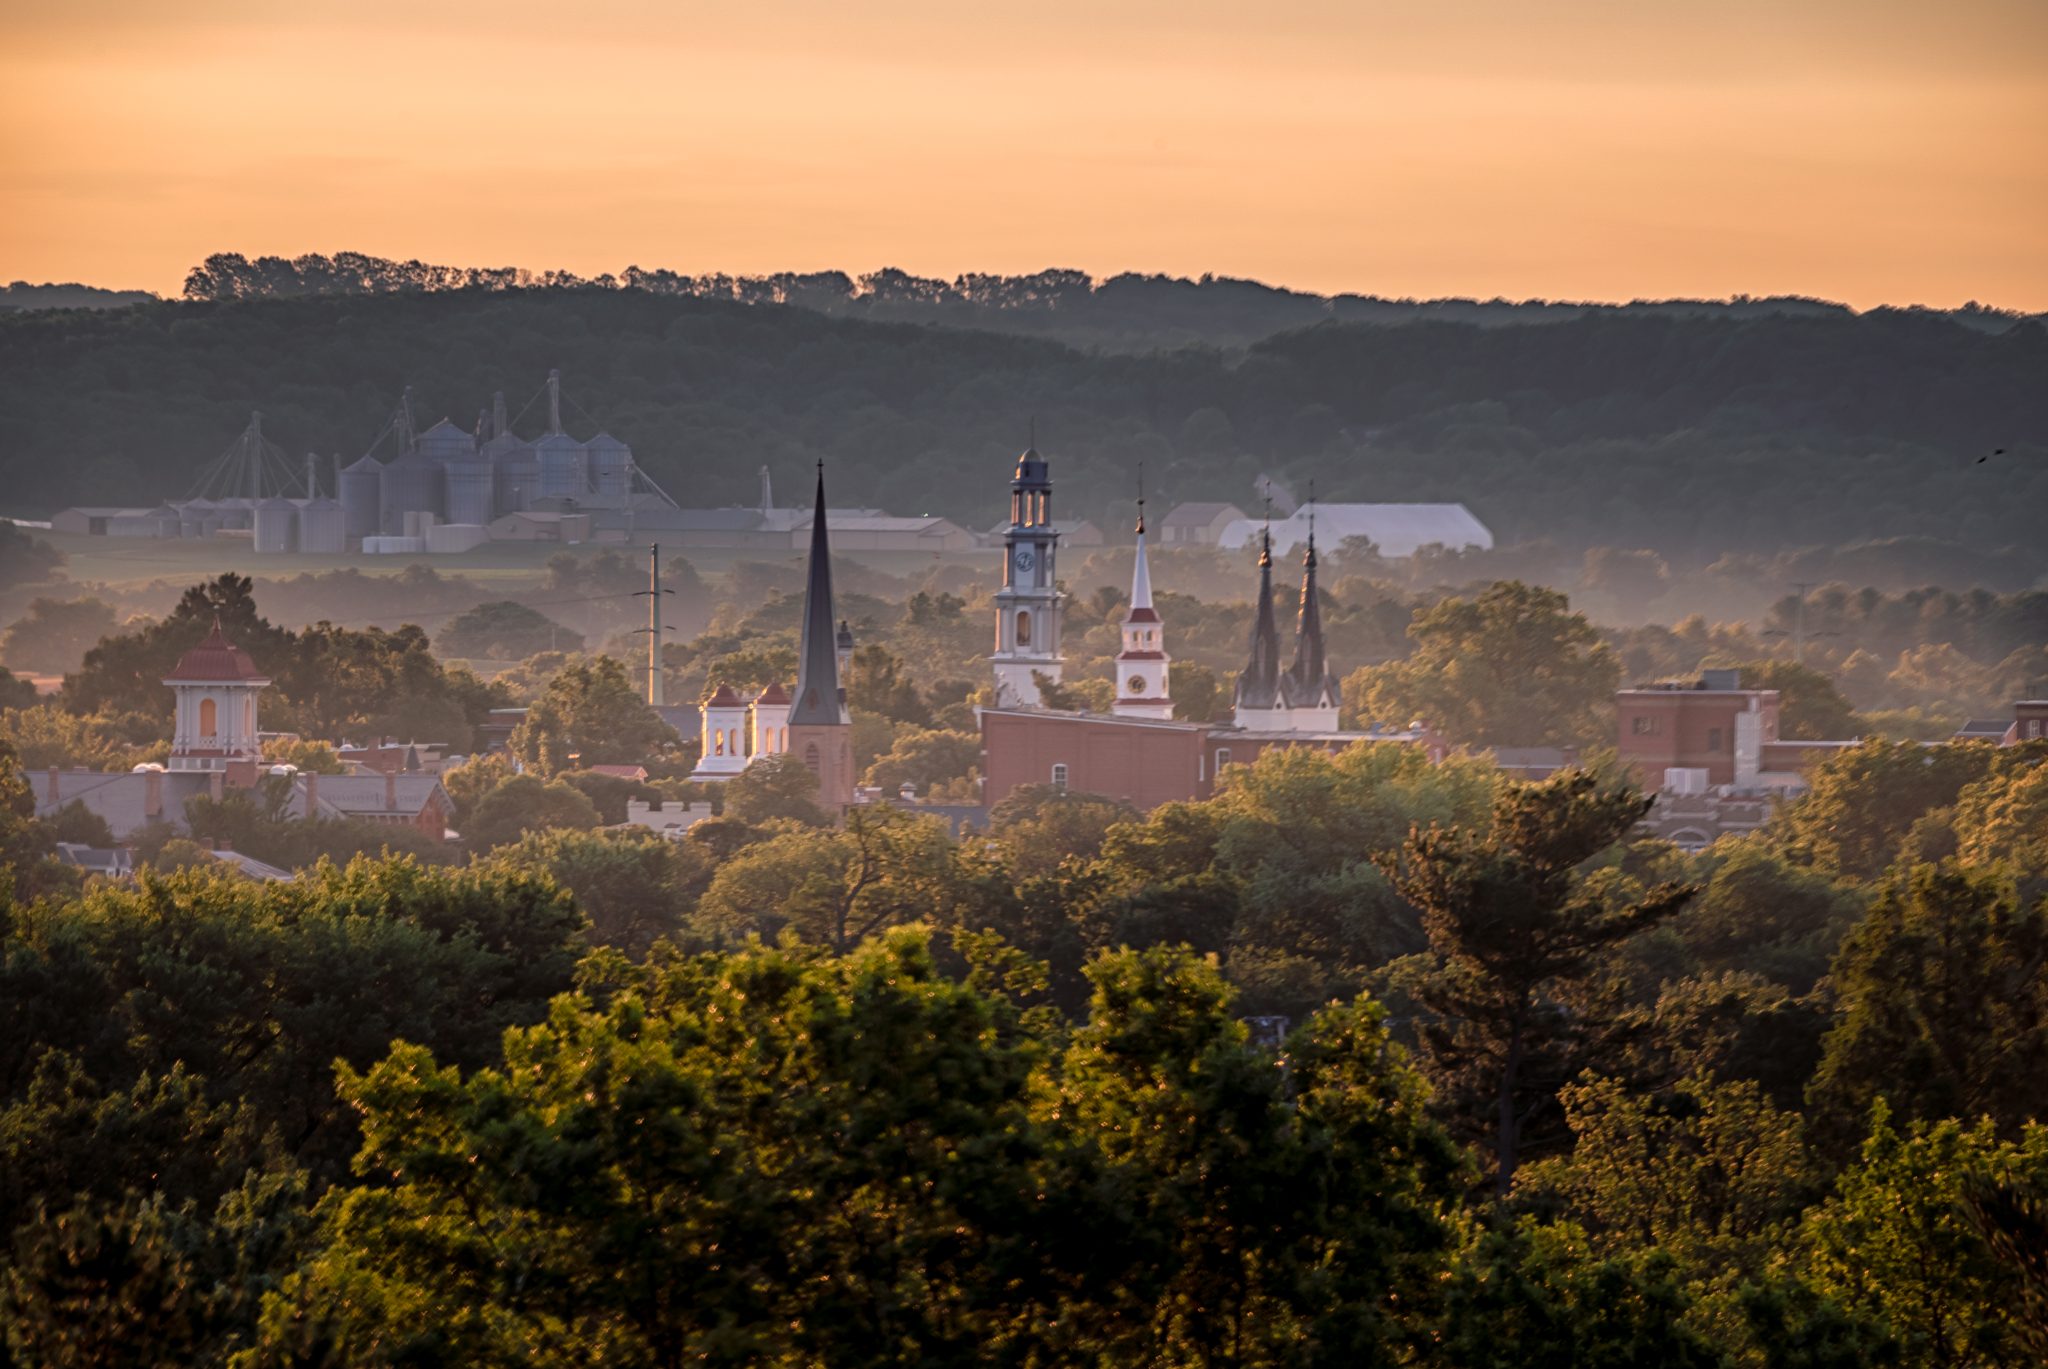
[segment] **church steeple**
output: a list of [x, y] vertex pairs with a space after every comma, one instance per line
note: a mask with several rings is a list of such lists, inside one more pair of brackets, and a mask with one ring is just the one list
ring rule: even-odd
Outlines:
[[1329, 731], [1337, 729], [1341, 696], [1338, 684], [1328, 669], [1317, 587], [1317, 557], [1314, 539], [1313, 507], [1311, 503], [1309, 533], [1303, 559], [1303, 574], [1293, 661], [1282, 686], [1282, 697], [1289, 711], [1288, 726], [1295, 731]]
[[851, 720], [841, 700], [824, 480], [821, 461], [818, 468], [815, 505], [800, 634], [798, 671], [789, 725], [848, 725]]
[[801, 626], [797, 680], [784, 731], [787, 753], [797, 757], [818, 779], [818, 802], [827, 814], [836, 816], [854, 801], [854, 777], [850, 743], [850, 715], [842, 698], [831, 578], [825, 485], [820, 461]]
[[1005, 533], [1004, 584], [994, 597], [995, 647], [991, 659], [998, 705], [1011, 708], [1040, 706], [1039, 676], [1058, 683], [1063, 667], [1061, 628], [1064, 594], [1058, 587], [1055, 564], [1059, 536], [1051, 519], [1051, 482], [1048, 463], [1033, 442], [1017, 459], [1011, 482], [1010, 524]]
[[1174, 711], [1168, 688], [1169, 657], [1164, 648], [1163, 625], [1154, 607], [1145, 536], [1144, 505], [1141, 483], [1136, 526], [1136, 551], [1130, 605], [1122, 625], [1122, 649], [1117, 659], [1117, 675], [1112, 710], [1116, 715], [1170, 720]]
[[1247, 663], [1237, 682], [1234, 701], [1237, 725], [1247, 727], [1271, 725], [1273, 711], [1281, 708], [1278, 655], [1279, 645], [1272, 590], [1271, 536], [1269, 528], [1261, 533], [1261, 552], [1258, 563], [1260, 579]]
[[1320, 688], [1325, 672], [1325, 653], [1316, 582], [1317, 558], [1313, 536], [1311, 531], [1303, 558], [1303, 574], [1297, 620], [1294, 656], [1289, 673], [1290, 681], [1299, 697]]

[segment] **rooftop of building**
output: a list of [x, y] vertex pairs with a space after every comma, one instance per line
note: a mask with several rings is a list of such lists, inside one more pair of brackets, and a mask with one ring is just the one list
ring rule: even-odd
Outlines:
[[1217, 517], [1227, 515], [1236, 518], [1245, 518], [1245, 512], [1235, 504], [1224, 502], [1188, 502], [1175, 506], [1161, 521], [1161, 527], [1200, 526], [1213, 522]]
[[205, 640], [184, 654], [170, 674], [164, 677], [165, 683], [239, 683], [257, 685], [270, 683], [269, 677], [257, 668], [247, 652], [227, 640], [217, 616], [211, 631]]
[[[1353, 536], [1368, 538], [1384, 556], [1409, 556], [1424, 546], [1439, 545], [1449, 548], [1493, 547], [1493, 534], [1461, 503], [1405, 504], [1320, 504], [1303, 507], [1287, 518], [1270, 522], [1275, 555], [1285, 554], [1307, 541], [1312, 531], [1319, 544], [1330, 548]], [[1247, 517], [1232, 521], [1219, 534], [1219, 545], [1228, 550], [1251, 544], [1267, 525], [1264, 520]]]

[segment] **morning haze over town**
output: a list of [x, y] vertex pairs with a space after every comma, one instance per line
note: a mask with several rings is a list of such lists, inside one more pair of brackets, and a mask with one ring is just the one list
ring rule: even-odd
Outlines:
[[2048, 1360], [2048, 20], [2032, 0], [1389, 4], [689, 4], [85, 2], [0, 8], [0, 448], [0, 1369], [362, 1369], [1007, 1366], [1017, 1369], [2029, 1369]]

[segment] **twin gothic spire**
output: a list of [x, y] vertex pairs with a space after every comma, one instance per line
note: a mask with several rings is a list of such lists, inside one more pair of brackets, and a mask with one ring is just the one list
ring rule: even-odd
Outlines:
[[1335, 709], [1341, 699], [1338, 683], [1329, 670], [1320, 613], [1316, 575], [1317, 559], [1312, 530], [1303, 556], [1303, 574], [1292, 663], [1283, 673], [1279, 660], [1279, 640], [1272, 582], [1272, 543], [1269, 528], [1261, 532], [1260, 579], [1247, 663], [1237, 682], [1234, 701], [1237, 710]]

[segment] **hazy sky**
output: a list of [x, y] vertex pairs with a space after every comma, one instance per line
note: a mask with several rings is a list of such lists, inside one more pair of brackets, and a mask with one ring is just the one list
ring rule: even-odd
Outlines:
[[0, 0], [0, 276], [177, 290], [186, 269], [210, 252], [360, 251], [464, 265], [742, 272], [895, 266], [929, 275], [1064, 267], [1242, 275], [1321, 291], [1600, 299], [1796, 292], [1852, 301], [2048, 308], [2048, 0], [1239, 0], [1033, 0], [1032, 4], [873, 0], [869, 3], [363, 0]]

